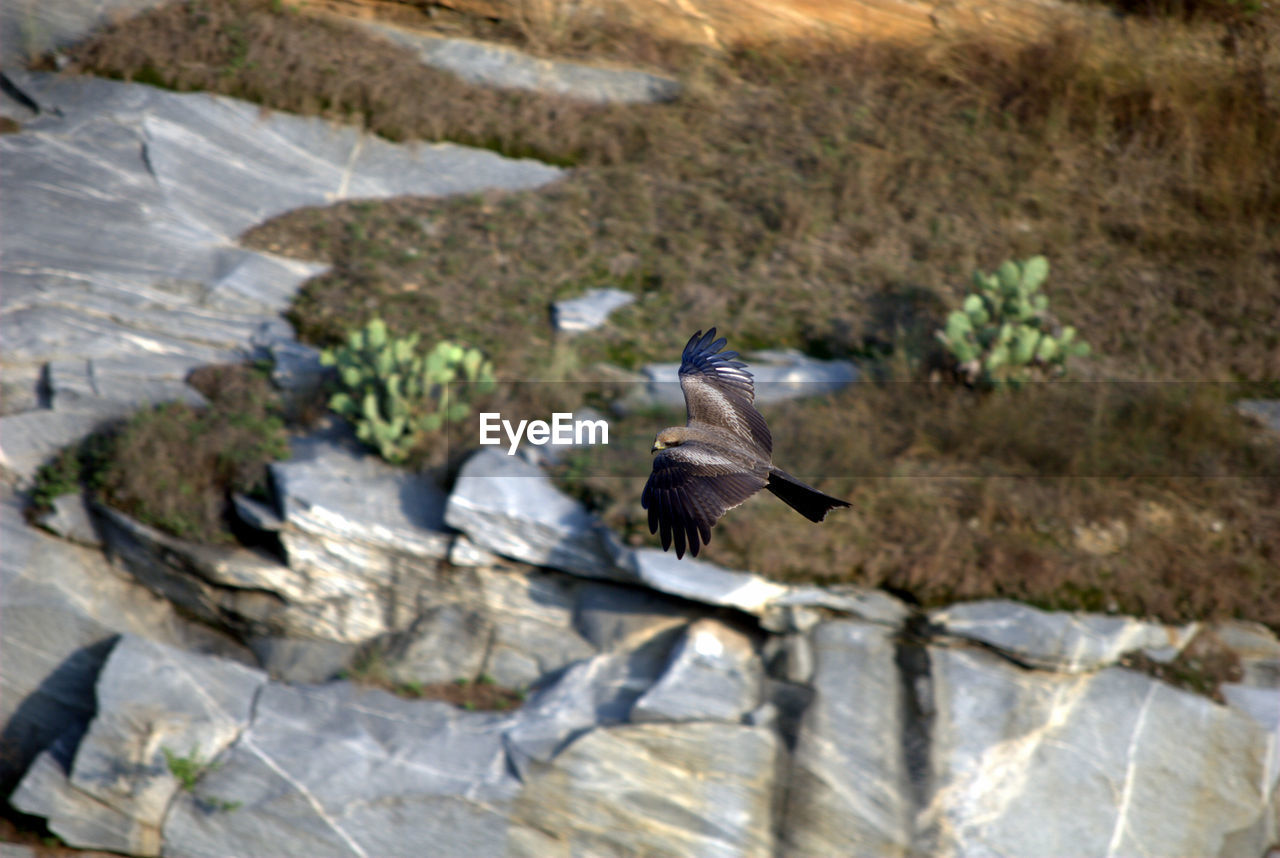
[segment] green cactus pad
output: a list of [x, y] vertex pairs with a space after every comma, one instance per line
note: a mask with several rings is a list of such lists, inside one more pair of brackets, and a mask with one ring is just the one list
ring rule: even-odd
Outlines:
[[1022, 275], [1021, 279], [1023, 288], [1029, 292], [1038, 290], [1046, 280], [1049, 272], [1049, 262], [1045, 256], [1036, 256], [1022, 262]]
[[1035, 256], [1021, 261], [1006, 260], [992, 273], [975, 271], [972, 278], [973, 291], [966, 295], [960, 309], [949, 314], [944, 329], [935, 333], [970, 383], [979, 382], [992, 386], [1008, 385], [1014, 387], [1036, 375], [1055, 375], [1064, 372], [1066, 359], [1090, 354], [1089, 345], [1078, 340], [1076, 330], [1068, 325], [1059, 332], [1049, 309], [1049, 297], [1040, 291], [1048, 276], [1050, 262], [1043, 256]]
[[[339, 389], [329, 400], [330, 409], [354, 422], [358, 438], [377, 449], [386, 460], [398, 463], [407, 461], [431, 435], [438, 432], [448, 423], [463, 420], [471, 413], [473, 399], [496, 388], [492, 365], [480, 351], [442, 340], [424, 355], [419, 349], [417, 335], [392, 339], [383, 320], [373, 319], [362, 329], [349, 332], [346, 345], [323, 351], [321, 358], [322, 365], [335, 367]], [[464, 385], [451, 384], [460, 379], [473, 383]]]

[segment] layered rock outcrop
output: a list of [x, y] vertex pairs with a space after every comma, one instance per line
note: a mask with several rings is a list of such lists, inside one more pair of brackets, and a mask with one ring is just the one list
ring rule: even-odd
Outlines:
[[[1260, 855], [1277, 840], [1280, 644], [1269, 630], [1244, 623], [1170, 626], [1124, 617], [1045, 613], [1020, 604], [983, 602], [924, 612], [877, 591], [792, 586], [622, 543], [527, 461], [488, 451], [469, 460], [451, 489], [377, 462], [339, 430], [297, 440], [292, 461], [274, 466], [275, 502], [236, 499], [243, 520], [279, 541], [280, 552], [196, 548], [73, 498], [61, 505], [61, 540], [26, 525], [13, 490], [0, 493], [0, 721], [6, 746], [0, 770], [12, 807], [41, 817], [69, 844], [141, 855], [387, 855], [423, 849], [444, 854], [1100, 854]], [[306, 119], [261, 116], [248, 104], [119, 84], [14, 74], [43, 112], [0, 143], [6, 234], [0, 307], [9, 413], [0, 420], [0, 443], [11, 478], [20, 483], [51, 448], [148, 399], [195, 395], [180, 382], [190, 365], [265, 349], [286, 384], [307, 377], [315, 355], [291, 340], [277, 313], [312, 267], [239, 249], [234, 234], [287, 207], [369, 193], [536, 186], [558, 175], [552, 168], [449, 147], [404, 150]], [[408, 700], [337, 677], [377, 651], [391, 680], [405, 685], [486, 677], [528, 692], [514, 711], [473, 712], [438, 701]], [[1176, 664], [1180, 686], [1151, 675]]]

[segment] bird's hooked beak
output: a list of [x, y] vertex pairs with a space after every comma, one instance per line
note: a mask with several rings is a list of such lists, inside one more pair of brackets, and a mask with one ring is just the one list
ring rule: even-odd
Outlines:
[[666, 449], [666, 445], [661, 441], [656, 439], [651, 449], [651, 453], [655, 453], [661, 450]]

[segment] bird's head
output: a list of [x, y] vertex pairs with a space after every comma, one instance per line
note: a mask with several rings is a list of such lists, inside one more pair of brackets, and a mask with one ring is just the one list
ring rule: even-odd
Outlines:
[[655, 452], [682, 444], [685, 439], [685, 435], [684, 430], [680, 427], [670, 427], [659, 432], [652, 447], [651, 452]]

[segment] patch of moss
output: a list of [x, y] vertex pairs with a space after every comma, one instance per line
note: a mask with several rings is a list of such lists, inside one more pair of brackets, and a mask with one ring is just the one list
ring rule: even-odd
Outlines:
[[52, 510], [54, 501], [59, 497], [79, 491], [81, 487], [82, 470], [81, 455], [79, 445], [74, 445], [62, 449], [49, 461], [39, 467], [35, 475], [33, 488], [30, 495], [29, 514], [36, 516], [42, 515]]
[[92, 490], [100, 487], [102, 470], [111, 451], [111, 431], [92, 434], [76, 444], [69, 445], [56, 453], [52, 458], [37, 469], [25, 512], [28, 520], [32, 522], [51, 511], [57, 498], [78, 492], [86, 488]]

